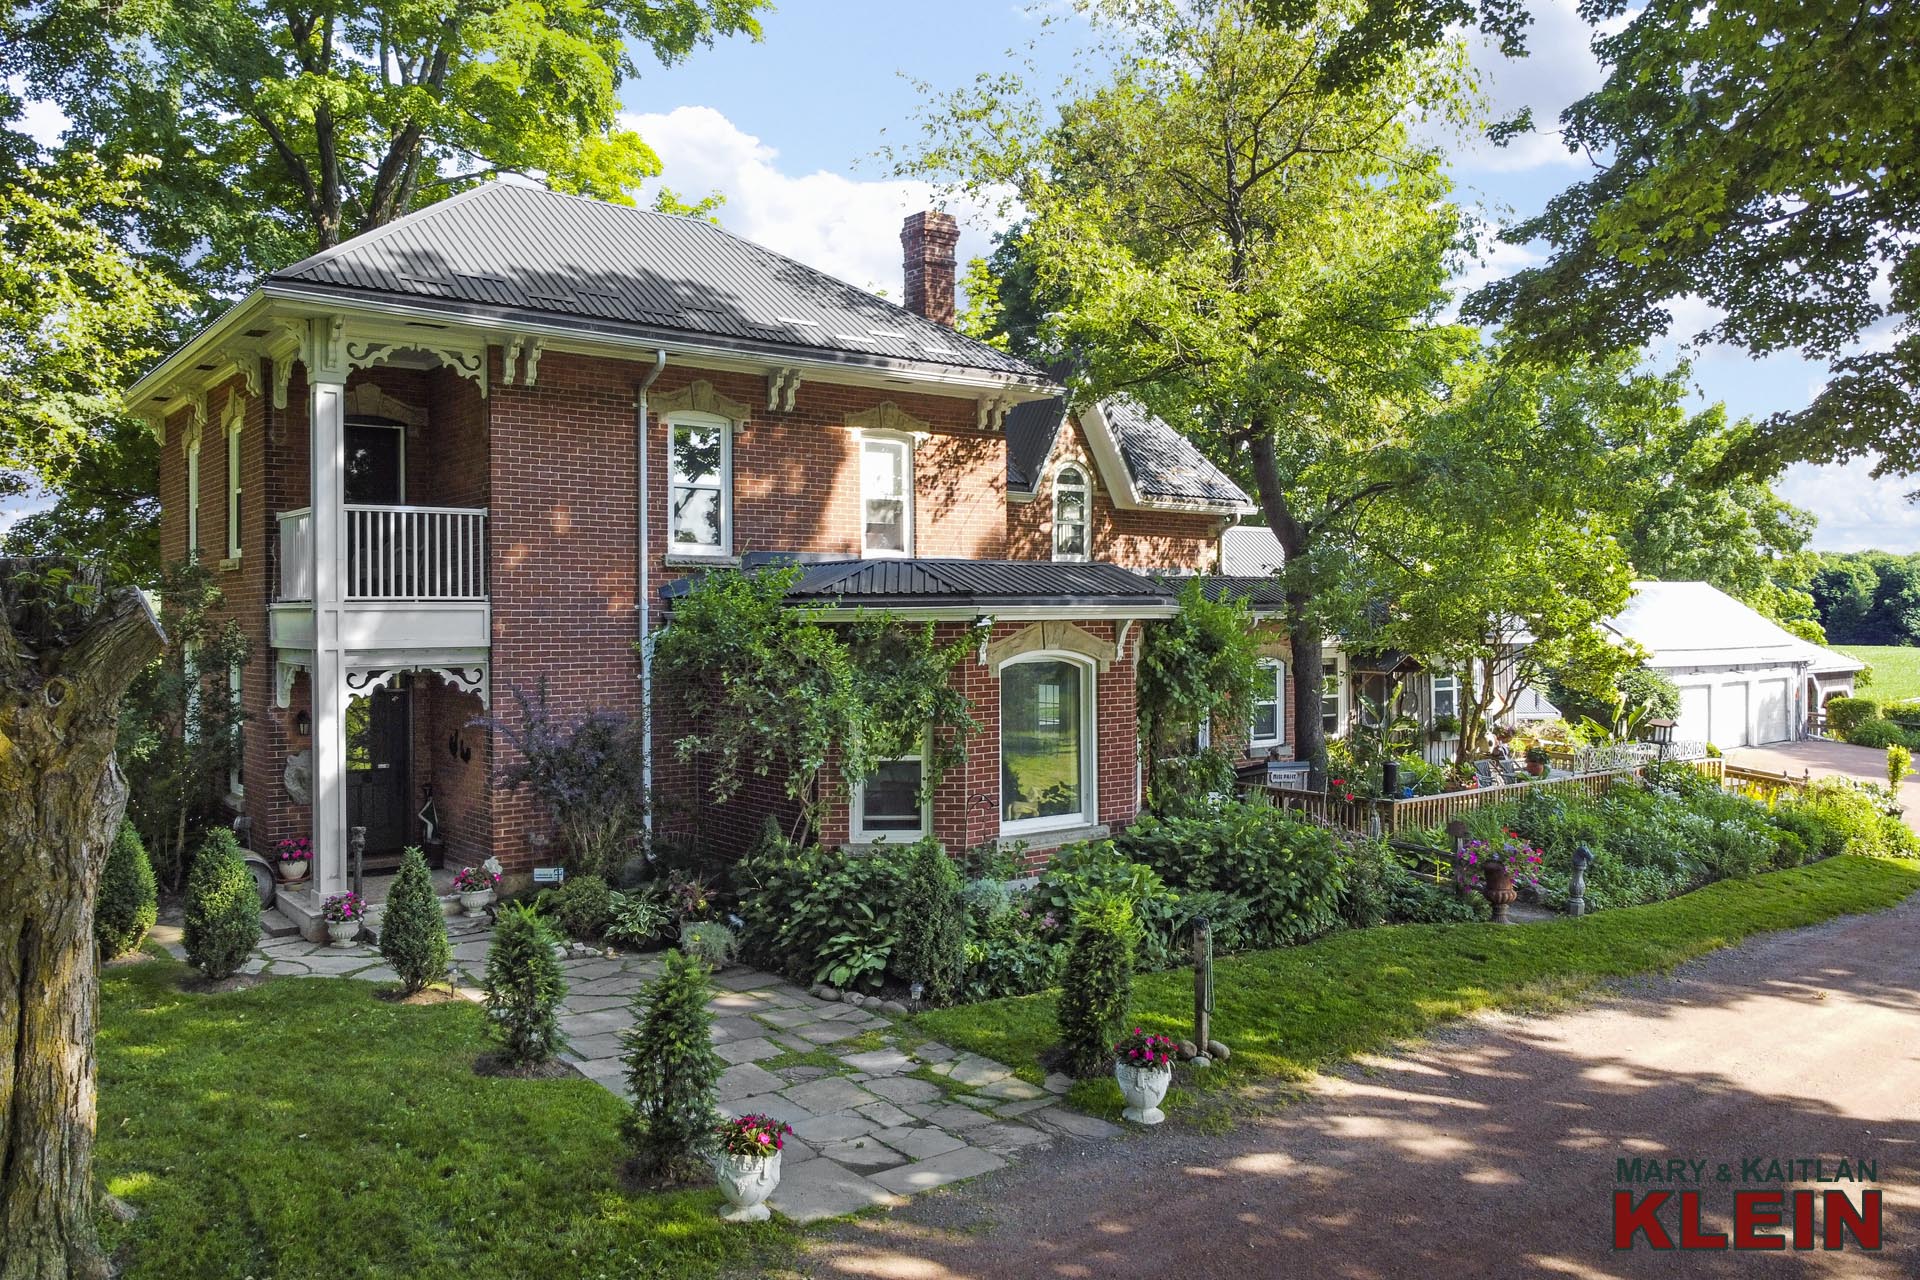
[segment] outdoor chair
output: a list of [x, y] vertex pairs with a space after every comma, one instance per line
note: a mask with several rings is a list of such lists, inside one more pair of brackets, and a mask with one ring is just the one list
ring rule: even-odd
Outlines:
[[1486, 759], [1473, 762], [1478, 782], [1481, 787], [1493, 787], [1500, 784], [1495, 775], [1492, 763]]

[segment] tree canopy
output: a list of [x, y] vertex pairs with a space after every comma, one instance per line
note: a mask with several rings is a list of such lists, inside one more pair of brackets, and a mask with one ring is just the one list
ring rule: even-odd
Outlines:
[[1594, 44], [1609, 73], [1602, 87], [1569, 107], [1560, 117], [1567, 146], [1594, 158], [1597, 170], [1504, 233], [1516, 245], [1544, 239], [1552, 248], [1551, 260], [1484, 287], [1470, 302], [1468, 315], [1502, 323], [1509, 342], [1550, 361], [1640, 347], [1672, 329], [1676, 300], [1703, 299], [1717, 314], [1700, 336], [1762, 353], [1791, 350], [1830, 363], [1831, 376], [1809, 406], [1774, 413], [1727, 452], [1721, 467], [1768, 474], [1786, 459], [1828, 462], [1877, 453], [1876, 475], [1920, 471], [1920, 145], [1911, 106], [1920, 96], [1920, 6], [1893, 0], [1834, 6], [1755, 0], [1737, 4], [1668, 0], [1632, 10], [1626, 0], [1583, 0], [1580, 12], [1592, 22], [1626, 21]]

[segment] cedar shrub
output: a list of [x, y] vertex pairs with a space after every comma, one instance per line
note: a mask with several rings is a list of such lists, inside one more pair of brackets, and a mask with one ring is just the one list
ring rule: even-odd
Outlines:
[[1131, 905], [1123, 896], [1099, 890], [1088, 898], [1077, 913], [1057, 1009], [1065, 1072], [1082, 1077], [1098, 1074], [1112, 1062], [1114, 1045], [1124, 1030], [1131, 998], [1135, 923]]
[[388, 898], [379, 937], [379, 951], [398, 976], [406, 993], [410, 995], [447, 978], [450, 962], [450, 945], [441, 908], [423, 853], [416, 847], [407, 848]]
[[896, 951], [895, 971], [905, 982], [922, 984], [923, 997], [933, 1003], [946, 1003], [957, 994], [966, 965], [967, 927], [962, 883], [953, 862], [935, 840], [920, 840], [911, 851], [899, 913], [900, 938]]
[[142, 841], [131, 822], [121, 822], [100, 880], [95, 913], [94, 932], [102, 958], [109, 959], [136, 949], [157, 920], [157, 888], [155, 876]]
[[190, 962], [211, 980], [225, 979], [237, 971], [261, 940], [260, 904], [256, 884], [244, 861], [234, 833], [226, 827], [212, 828], [195, 857], [188, 879], [183, 934], [184, 947]]
[[511, 903], [500, 910], [485, 970], [486, 1012], [491, 1036], [499, 1046], [502, 1060], [516, 1067], [546, 1062], [567, 1046], [557, 1020], [557, 1009], [568, 988], [554, 950], [556, 939], [548, 927], [529, 906]]
[[626, 1034], [627, 1080], [634, 1101], [623, 1130], [633, 1152], [634, 1167], [640, 1174], [675, 1178], [697, 1175], [719, 1119], [714, 1092], [724, 1065], [711, 1044], [710, 986], [707, 967], [696, 958], [679, 952], [667, 952], [661, 976], [634, 996], [635, 1025]]

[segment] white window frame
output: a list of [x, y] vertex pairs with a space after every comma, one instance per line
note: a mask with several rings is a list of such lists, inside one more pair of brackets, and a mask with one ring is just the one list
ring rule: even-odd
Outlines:
[[[1067, 460], [1055, 472], [1052, 485], [1053, 491], [1051, 532], [1052, 560], [1062, 562], [1086, 562], [1092, 558], [1092, 514], [1093, 492], [1087, 469], [1078, 460]], [[1060, 532], [1062, 527], [1060, 497], [1063, 489], [1079, 493], [1081, 497], [1081, 553], [1066, 553], [1061, 550]], [[1070, 484], [1066, 478], [1069, 473], [1079, 477]]]
[[234, 710], [234, 718], [228, 730], [233, 739], [242, 743], [241, 754], [236, 756], [230, 765], [228, 776], [228, 790], [230, 795], [241, 798], [245, 795], [243, 775], [244, 756], [243, 721], [243, 668], [240, 662], [231, 662], [228, 667], [228, 692], [230, 705]]
[[[860, 458], [861, 502], [859, 514], [860, 526], [860, 541], [863, 557], [882, 558], [906, 558], [914, 555], [916, 510], [915, 497], [915, 442], [912, 436], [888, 432], [861, 432], [858, 442]], [[866, 455], [869, 448], [896, 451], [902, 456], [903, 500], [903, 548], [898, 550], [887, 548], [874, 548], [867, 545], [867, 503], [876, 497], [890, 497], [894, 495], [873, 495], [867, 489]]]
[[1059, 650], [1041, 650], [1015, 655], [1001, 664], [996, 673], [996, 693], [1003, 704], [996, 753], [1002, 760], [999, 776], [1004, 784], [1004, 678], [1009, 667], [1040, 662], [1064, 662], [1078, 669], [1082, 682], [1080, 735], [1082, 808], [1076, 813], [1012, 820], [1005, 819], [1005, 791], [997, 786], [997, 809], [1003, 839], [1092, 826], [1098, 824], [1099, 800], [1098, 755], [1098, 664], [1081, 654]]
[[185, 451], [187, 496], [186, 504], [187, 534], [187, 554], [190, 561], [198, 561], [200, 548], [199, 511], [200, 497], [200, 464], [201, 442], [197, 434], [188, 443]]
[[[1256, 669], [1272, 682], [1270, 688], [1263, 684], [1257, 689], [1254, 699], [1254, 715], [1249, 717], [1248, 744], [1250, 749], [1267, 749], [1284, 744], [1286, 736], [1285, 705], [1286, 663], [1278, 658], [1261, 658], [1256, 664]], [[1257, 718], [1258, 707], [1270, 700], [1263, 695], [1270, 692], [1274, 711], [1275, 734], [1267, 737], [1256, 735], [1253, 726]]]
[[913, 760], [921, 765], [921, 785], [923, 792], [919, 811], [921, 820], [918, 828], [910, 831], [897, 829], [869, 830], [863, 826], [865, 779], [852, 789], [849, 822], [850, 842], [858, 844], [868, 844], [883, 841], [890, 842], [911, 843], [925, 838], [932, 830], [932, 791], [927, 785], [928, 754], [924, 742], [919, 752], [876, 761], [876, 766]]
[[[1347, 674], [1346, 665], [1343, 654], [1336, 652], [1330, 657], [1323, 655], [1322, 664], [1321, 699], [1321, 714], [1324, 736], [1338, 738], [1346, 736], [1349, 716]], [[1330, 664], [1334, 669], [1331, 677], [1334, 683], [1333, 694], [1335, 706], [1335, 728], [1325, 729], [1327, 692], [1325, 667]]]
[[[696, 411], [677, 411], [667, 415], [667, 474], [668, 542], [666, 554], [670, 556], [722, 558], [731, 557], [733, 544], [732, 421], [722, 416]], [[702, 543], [682, 543], [678, 538], [680, 519], [674, 496], [678, 489], [706, 490], [714, 487], [706, 484], [681, 484], [674, 446], [676, 433], [688, 429], [718, 431], [721, 446], [718, 489], [720, 520], [720, 541], [718, 546]]]
[[184, 703], [183, 737], [190, 743], [199, 741], [199, 720], [203, 691], [197, 644], [189, 639], [184, 645], [182, 655], [182, 671]]
[[[1444, 673], [1431, 676], [1429, 683], [1429, 698], [1432, 719], [1438, 719], [1445, 716], [1460, 720], [1460, 703], [1462, 687], [1461, 677], [1456, 673]], [[1443, 689], [1452, 700], [1452, 708], [1444, 713], [1439, 709]]]
[[226, 489], [227, 559], [236, 560], [242, 556], [241, 531], [241, 509], [243, 489], [241, 474], [242, 457], [240, 421], [236, 416], [227, 428], [226, 435], [227, 476]]

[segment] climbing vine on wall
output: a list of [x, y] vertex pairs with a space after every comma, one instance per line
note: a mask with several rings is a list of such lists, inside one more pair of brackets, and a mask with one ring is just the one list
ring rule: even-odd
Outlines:
[[803, 826], [813, 826], [822, 807], [871, 775], [879, 763], [928, 748], [922, 786], [929, 790], [964, 754], [965, 739], [977, 729], [966, 699], [949, 681], [953, 670], [970, 652], [966, 639], [940, 644], [931, 624], [913, 624], [883, 613], [861, 613], [841, 622], [820, 607], [789, 604], [784, 597], [801, 570], [791, 566], [747, 573], [728, 569], [707, 574], [675, 602], [670, 622], [655, 638], [655, 677], [663, 697], [678, 700], [691, 728], [672, 744], [680, 760], [702, 759], [709, 772], [709, 794], [716, 803], [732, 799], [749, 777], [773, 777], [800, 808]]

